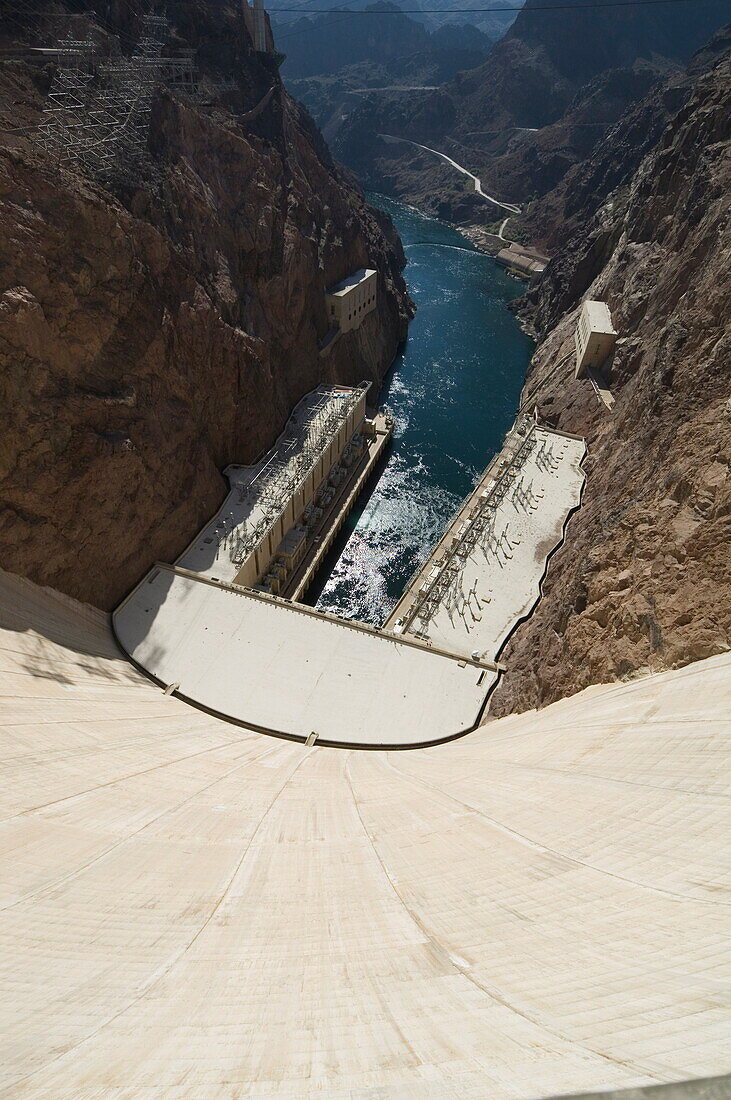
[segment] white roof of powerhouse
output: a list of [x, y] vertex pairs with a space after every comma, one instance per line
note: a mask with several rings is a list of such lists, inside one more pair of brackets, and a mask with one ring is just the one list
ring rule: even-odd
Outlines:
[[180, 694], [217, 712], [252, 726], [304, 739], [314, 731], [321, 740], [368, 745], [416, 744], [454, 736], [475, 726], [497, 673], [331, 616], [327, 617], [301, 605], [265, 597], [244, 588], [224, 588], [163, 566], [154, 568], [114, 614], [115, 631], [123, 648], [136, 662], [166, 685], [178, 683]]
[[0, 1001], [0, 1094], [14, 1099], [144, 1097], [154, 1100], [230, 1100], [233, 1096], [289, 1100], [361, 1100], [373, 1096], [429, 1100], [515, 1100], [695, 1077], [731, 1070], [729, 897], [731, 653], [665, 675], [590, 690], [549, 708], [490, 723], [468, 737], [435, 748], [395, 752], [311, 748], [240, 729], [166, 696], [119, 655], [104, 615], [0, 573], [0, 846], [2, 997]]
[[[477, 652], [488, 661], [497, 659], [514, 626], [536, 605], [549, 555], [563, 539], [564, 528], [571, 511], [579, 505], [585, 476], [581, 465], [586, 449], [584, 442], [539, 428], [535, 432], [535, 445], [521, 466], [514, 485], [494, 510], [494, 533], [504, 532], [510, 546], [509, 557], [482, 539], [459, 565], [459, 597], [464, 607], [443, 600], [425, 626], [416, 616], [410, 630], [423, 630], [434, 643], [452, 652], [470, 653]], [[529, 507], [515, 502], [512, 495], [517, 486], [526, 487], [538, 495]], [[537, 465], [537, 455], [541, 444], [548, 444], [555, 468]], [[465, 595], [474, 593], [474, 599], [465, 600]]]
[[[252, 466], [231, 465], [224, 471], [231, 488], [220, 508], [196, 536], [177, 560], [177, 564], [205, 576], [232, 582], [242, 567], [234, 560], [237, 540], [261, 523], [269, 530], [289, 502], [289, 497], [284, 498], [281, 508], [268, 510], [262, 497], [268, 478], [279, 471], [279, 476], [285, 479], [307, 446], [315, 442], [319, 434], [321, 416], [355, 394], [357, 388], [338, 386], [322, 386], [307, 395], [297, 404], [275, 444]], [[313, 454], [308, 470], [317, 463], [317, 455]], [[307, 475], [303, 470], [297, 481], [302, 482]]]

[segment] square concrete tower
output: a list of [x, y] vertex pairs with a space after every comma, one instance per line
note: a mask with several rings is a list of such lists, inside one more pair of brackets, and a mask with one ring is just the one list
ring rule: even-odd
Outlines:
[[617, 334], [613, 326], [610, 312], [606, 303], [595, 300], [585, 300], [582, 304], [575, 334], [576, 358], [576, 367], [575, 376], [579, 378], [585, 375], [587, 368], [600, 368], [613, 349], [617, 339]]

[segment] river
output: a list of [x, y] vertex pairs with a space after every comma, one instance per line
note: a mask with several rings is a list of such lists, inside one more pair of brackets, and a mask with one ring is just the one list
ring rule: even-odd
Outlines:
[[519, 295], [524, 287], [490, 259], [470, 246], [457, 231], [402, 204], [377, 194], [368, 199], [390, 215], [402, 239], [408, 262], [404, 275], [418, 308], [406, 344], [382, 386], [380, 402], [391, 408], [396, 424], [390, 457], [376, 482], [351, 513], [306, 598], [319, 609], [381, 626], [399, 597], [416, 567], [423, 561], [457, 507], [498, 449], [514, 418], [533, 345], [505, 304]]

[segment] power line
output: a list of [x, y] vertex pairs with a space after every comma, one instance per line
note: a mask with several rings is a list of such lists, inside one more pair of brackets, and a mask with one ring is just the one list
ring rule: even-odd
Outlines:
[[[286, 34], [275, 34], [277, 43], [287, 38], [309, 33], [321, 33], [323, 28], [316, 24], [311, 24], [310, 26], [292, 31]], [[328, 31], [340, 23], [349, 22], [348, 14], [355, 15], [360, 13], [354, 10], [345, 14], [343, 19], [333, 21], [327, 24]]]
[[[521, 12], [526, 15], [539, 11], [555, 11], [625, 7], [639, 7], [663, 4], [688, 3], [701, 3], [705, 0], [605, 0], [599, 3], [556, 4], [520, 6], [457, 8], [422, 8], [414, 9], [396, 8], [383, 10], [365, 9], [348, 10], [348, 14], [370, 16], [440, 14], [444, 15]], [[286, 13], [329, 14], [343, 14], [343, 8], [316, 9], [299, 7], [268, 7], [268, 14]]]

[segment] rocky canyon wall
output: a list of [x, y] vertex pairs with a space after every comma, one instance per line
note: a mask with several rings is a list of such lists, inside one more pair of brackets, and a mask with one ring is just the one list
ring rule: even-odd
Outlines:
[[[273, 442], [298, 398], [322, 381], [379, 381], [395, 354], [412, 308], [400, 273], [404, 262], [399, 241], [388, 220], [368, 206], [358, 188], [337, 168], [308, 116], [285, 92], [272, 59], [254, 53], [238, 6], [218, 0], [168, 4], [173, 44], [195, 48], [202, 81], [229, 83], [202, 105], [159, 85], [154, 102], [148, 150], [140, 164], [121, 165], [111, 186], [52, 163], [33, 136], [54, 71], [16, 54], [0, 66], [0, 406], [0, 554], [5, 568], [106, 609], [112, 608], [153, 560], [172, 560], [221, 501], [226, 487], [220, 471], [229, 462], [249, 462]], [[321, 357], [320, 344], [327, 330], [324, 288], [364, 264], [379, 269], [378, 310]], [[116, 26], [95, 27], [93, 19], [75, 15], [73, 31], [106, 37]], [[135, 33], [135, 20], [122, 0], [113, 11], [123, 36]]]
[[[492, 715], [539, 706], [590, 685], [682, 665], [728, 649], [731, 644], [731, 356], [728, 259], [731, 254], [731, 38], [726, 31], [697, 63], [693, 85], [652, 149], [609, 194], [587, 198], [583, 223], [577, 207], [574, 232], [521, 308], [537, 327], [541, 340], [523, 392], [523, 409], [539, 407], [541, 416], [560, 429], [587, 435], [587, 480], [583, 506], [570, 521], [567, 540], [551, 562], [541, 603], [532, 618], [517, 631], [501, 658], [509, 669], [491, 704]], [[575, 381], [573, 340], [579, 303], [584, 296], [608, 301], [620, 340], [606, 372], [616, 403], [611, 413], [598, 402], [589, 381]], [[619, 139], [587, 166], [586, 179], [601, 177], [601, 162], [621, 154]], [[656, 118], [657, 101], [645, 107]]]

